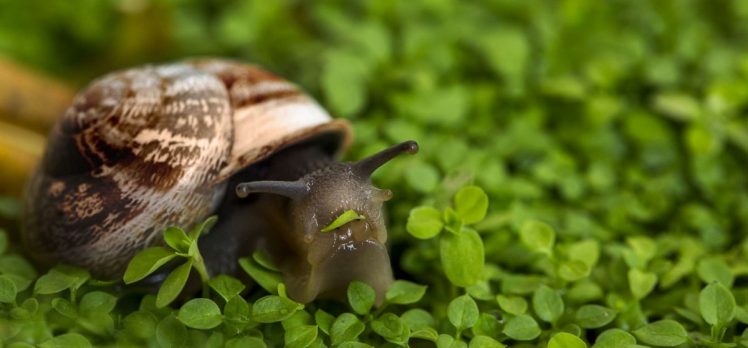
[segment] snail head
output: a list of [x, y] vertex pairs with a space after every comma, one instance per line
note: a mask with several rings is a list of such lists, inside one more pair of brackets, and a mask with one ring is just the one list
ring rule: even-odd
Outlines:
[[[350, 281], [357, 280], [365, 282], [374, 288], [379, 302], [393, 279], [390, 262], [386, 247], [387, 233], [384, 222], [383, 203], [392, 197], [391, 190], [375, 188], [369, 176], [378, 168], [401, 154], [418, 152], [418, 144], [414, 141], [405, 141], [357, 162], [333, 163], [307, 174], [295, 181], [259, 181], [242, 183], [237, 186], [237, 193], [241, 198], [253, 193], [268, 193], [281, 195], [290, 198], [290, 206], [293, 243], [296, 253], [305, 261], [289, 269], [282, 269], [289, 296], [300, 302], [308, 302], [316, 298], [345, 298], [345, 292]], [[343, 214], [354, 218], [345, 219]]]

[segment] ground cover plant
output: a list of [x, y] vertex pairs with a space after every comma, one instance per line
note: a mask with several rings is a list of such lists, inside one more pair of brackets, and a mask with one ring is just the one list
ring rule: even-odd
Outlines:
[[[204, 229], [185, 231], [179, 225], [164, 232], [165, 246], [145, 251], [135, 258], [120, 284], [93, 280], [86, 271], [63, 265], [47, 270], [37, 269], [25, 259], [16, 241], [19, 202], [11, 197], [0, 199], [0, 214], [6, 230], [0, 234], [0, 347], [75, 347], [98, 346], [199, 347], [501, 347], [604, 348], [645, 347], [748, 347], [748, 34], [748, 1], [663, 1], [461, 1], [455, 0], [350, 2], [346, 1], [82, 1], [75, 3], [38, 1], [3, 3], [0, 13], [0, 52], [78, 85], [115, 67], [199, 55], [229, 56], [260, 64], [300, 84], [336, 116], [352, 120], [358, 137], [349, 157], [358, 158], [406, 138], [419, 141], [421, 153], [389, 164], [374, 175], [376, 185], [394, 190], [395, 198], [387, 204], [391, 251], [397, 282], [390, 288], [383, 304], [374, 307], [373, 290], [361, 281], [349, 284], [347, 304], [323, 301], [302, 305], [288, 298], [275, 268], [261, 253], [239, 260], [241, 268], [258, 283], [252, 287], [226, 275], [205, 276], [195, 241]], [[173, 259], [181, 262], [157, 292], [145, 296], [136, 282]], [[189, 299], [177, 298], [190, 272], [203, 284]]]

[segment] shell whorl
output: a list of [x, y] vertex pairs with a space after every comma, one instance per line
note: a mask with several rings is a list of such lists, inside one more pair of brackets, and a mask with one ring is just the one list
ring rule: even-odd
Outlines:
[[347, 126], [335, 122], [312, 100], [300, 92], [295, 86], [256, 67], [222, 60], [201, 60], [168, 65], [143, 67], [110, 74], [94, 82], [78, 96], [51, 133], [44, 157], [29, 186], [25, 207], [23, 241], [32, 256], [44, 263], [63, 262], [89, 268], [96, 276], [109, 278], [121, 275], [127, 262], [137, 251], [158, 241], [160, 232], [169, 225], [189, 227], [212, 213], [223, 195], [223, 180], [238, 170], [267, 156], [287, 142], [323, 130], [338, 130], [345, 140], [349, 134]]

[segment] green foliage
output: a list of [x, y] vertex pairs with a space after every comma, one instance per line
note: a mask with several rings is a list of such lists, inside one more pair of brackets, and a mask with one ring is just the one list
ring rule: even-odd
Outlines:
[[583, 340], [576, 336], [565, 332], [562, 332], [555, 335], [549, 340], [548, 344], [548, 348], [586, 348], [587, 346]]
[[564, 308], [564, 304], [560, 295], [555, 290], [543, 285], [534, 292], [532, 299], [533, 309], [539, 318], [547, 322], [554, 322], [563, 314]]
[[[195, 56], [224, 56], [259, 64], [301, 86], [335, 117], [348, 118], [357, 136], [347, 156], [352, 161], [405, 138], [418, 140], [421, 150], [417, 156], [399, 159], [376, 171], [373, 182], [396, 193], [386, 206], [391, 262], [399, 279], [381, 295], [363, 283], [352, 283], [343, 295], [349, 306], [324, 300], [302, 305], [286, 297], [280, 269], [268, 255], [258, 252], [239, 261], [254, 285], [238, 275], [207, 275], [196, 241], [215, 219], [189, 229], [168, 228], [162, 243], [135, 256], [120, 285], [93, 280], [85, 271], [62, 265], [37, 270], [22, 255], [16, 234], [22, 202], [0, 196], [0, 249], [0, 346], [295, 347], [573, 347], [616, 348], [658, 346], [748, 347], [748, 288], [744, 282], [748, 271], [748, 201], [745, 159], [748, 154], [748, 57], [748, 7], [744, 1], [549, 1], [320, 1], [56, 1], [30, 0], [4, 3], [0, 12], [0, 52], [6, 57], [51, 73], [76, 87], [118, 67]], [[151, 295], [141, 293], [155, 279], [168, 279]]]
[[177, 317], [180, 321], [188, 327], [198, 329], [211, 329], [221, 324], [222, 322], [222, 317], [220, 309], [216, 303], [208, 299], [201, 298], [197, 298], [189, 301], [182, 306], [179, 311]]
[[334, 230], [352, 221], [365, 219], [365, 217], [360, 215], [354, 210], [347, 210], [341, 214], [328, 225], [321, 229], [321, 232], [329, 232]]
[[374, 304], [376, 299], [376, 295], [374, 289], [365, 283], [358, 281], [354, 281], [349, 284], [347, 292], [348, 301], [351, 307], [357, 314], [364, 315], [368, 313]]
[[656, 346], [669, 347], [676, 346], [685, 343], [688, 338], [687, 333], [681, 324], [672, 320], [661, 320], [644, 326], [634, 331], [635, 336], [644, 343]]
[[468, 287], [478, 282], [483, 272], [485, 261], [484, 243], [477, 232], [465, 225], [478, 223], [485, 218], [488, 207], [488, 197], [482, 189], [476, 186], [464, 186], [456, 193], [453, 199], [454, 208], [447, 208], [441, 213], [435, 208], [425, 206], [417, 207], [411, 210], [406, 227], [407, 231], [416, 238], [423, 239], [433, 238], [440, 234], [443, 228], [447, 233], [442, 233], [439, 239], [441, 264], [446, 276], [452, 284], [463, 287]]
[[139, 281], [152, 274], [174, 258], [180, 258], [185, 262], [172, 270], [165, 279], [159, 290], [156, 300], [156, 307], [165, 307], [177, 298], [185, 286], [193, 267], [200, 276], [203, 288], [203, 294], [207, 296], [209, 278], [205, 264], [198, 248], [198, 239], [201, 234], [207, 233], [217, 220], [215, 215], [196, 225], [188, 234], [179, 227], [168, 227], [164, 232], [164, 240], [170, 248], [156, 247], [147, 248], [135, 255], [128, 265], [122, 280], [127, 284]]

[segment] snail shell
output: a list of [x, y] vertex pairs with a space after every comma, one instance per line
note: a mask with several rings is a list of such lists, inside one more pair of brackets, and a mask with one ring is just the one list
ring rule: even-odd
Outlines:
[[84, 267], [101, 279], [121, 276], [127, 263], [137, 251], [159, 242], [161, 231], [171, 225], [190, 227], [213, 213], [224, 195], [227, 179], [240, 170], [267, 157], [279, 149], [325, 131], [339, 134], [339, 149], [345, 148], [352, 138], [348, 122], [333, 119], [315, 102], [290, 83], [254, 66], [224, 60], [208, 59], [156, 66], [149, 66], [112, 73], [94, 82], [76, 97], [73, 103], [51, 132], [44, 156], [29, 185], [25, 202], [22, 241], [35, 260], [48, 264], [62, 262]]

